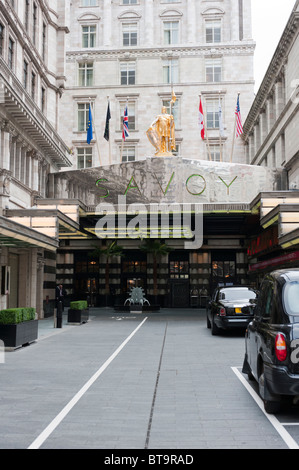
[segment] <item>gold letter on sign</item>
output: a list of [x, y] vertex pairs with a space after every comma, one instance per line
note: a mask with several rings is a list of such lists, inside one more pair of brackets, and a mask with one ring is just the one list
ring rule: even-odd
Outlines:
[[229, 185], [227, 185], [225, 181], [219, 176], [218, 176], [220, 180], [224, 183], [227, 188], [227, 195], [229, 195], [229, 189], [232, 184], [237, 178], [239, 176], [237, 176], [233, 179]]

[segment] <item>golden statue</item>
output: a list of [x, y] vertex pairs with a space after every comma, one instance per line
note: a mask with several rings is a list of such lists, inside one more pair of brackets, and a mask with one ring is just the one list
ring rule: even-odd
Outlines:
[[[162, 108], [162, 114], [158, 115], [149, 128], [146, 133], [151, 143], [156, 149], [155, 156], [173, 156], [172, 150], [176, 149], [175, 136], [175, 129], [174, 118], [172, 114], [167, 114], [165, 105]], [[173, 93], [171, 104], [175, 102], [175, 96]]]

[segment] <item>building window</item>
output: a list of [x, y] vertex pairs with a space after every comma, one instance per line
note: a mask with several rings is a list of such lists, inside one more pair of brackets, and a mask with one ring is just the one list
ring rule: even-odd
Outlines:
[[23, 65], [23, 85], [26, 90], [27, 90], [28, 82], [28, 64], [25, 59]]
[[81, 6], [87, 7], [90, 6], [97, 6], [97, 0], [81, 0]]
[[28, 33], [29, 27], [29, 16], [30, 4], [30, 0], [26, 0], [25, 3], [25, 8], [24, 25], [25, 29]]
[[89, 103], [81, 103], [79, 104], [78, 105], [78, 131], [81, 132], [86, 132], [87, 130], [87, 125], [89, 118]]
[[14, 45], [15, 45], [14, 41], [10, 38], [9, 39], [8, 56], [8, 65], [11, 70], [13, 70], [14, 62]]
[[32, 38], [33, 40], [33, 44], [36, 45], [37, 27], [37, 6], [34, 2], [33, 9], [33, 33]]
[[34, 72], [32, 72], [31, 77], [31, 96], [33, 100], [35, 99], [36, 83], [36, 76]]
[[221, 41], [221, 20], [206, 20], [205, 26], [206, 36], [206, 43], [220, 43]]
[[179, 100], [177, 99], [175, 103], [172, 106], [172, 110], [171, 107], [171, 99], [163, 99], [162, 104], [162, 106], [166, 108], [166, 113], [168, 114], [172, 114], [174, 118], [175, 127], [177, 128], [180, 127], [179, 112]]
[[46, 91], [44, 87], [42, 87], [41, 90], [41, 110], [44, 114], [45, 111], [46, 105]]
[[137, 29], [137, 24], [135, 23], [132, 23], [128, 24], [123, 24], [122, 26], [123, 40], [123, 46], [136, 46], [137, 44], [137, 36], [138, 38]]
[[135, 79], [136, 73], [135, 68], [136, 70], [136, 66], [135, 62], [124, 62], [120, 64], [120, 69], [121, 85], [134, 85], [135, 83]]
[[136, 154], [135, 147], [131, 146], [124, 146], [122, 153], [122, 162], [131, 162], [136, 160]]
[[82, 47], [85, 48], [94, 48], [96, 44], [96, 26], [82, 26]]
[[79, 63], [78, 67], [79, 77], [79, 86], [83, 87], [92, 86], [93, 84], [93, 78], [94, 70], [93, 63]]
[[123, 128], [124, 109], [127, 104], [128, 114], [128, 123], [129, 133], [130, 131], [131, 130], [135, 130], [136, 119], [135, 118], [135, 102], [130, 102], [128, 103], [124, 102], [120, 102], [120, 130], [124, 129]]
[[178, 83], [179, 80], [178, 75], [178, 60], [176, 59], [171, 59], [169, 60], [164, 60], [163, 63], [163, 82], [168, 84], [173, 83]]
[[46, 54], [46, 38], [47, 26], [45, 22], [43, 22], [42, 37], [42, 57], [45, 62]]
[[170, 261], [169, 264], [169, 270], [170, 278], [173, 279], [188, 279], [189, 277], [189, 262], [187, 261]]
[[2, 23], [0, 23], [0, 56], [3, 56], [4, 37], [4, 27]]
[[216, 145], [211, 145], [209, 146], [210, 150], [210, 153], [212, 161], [221, 161], [220, 149], [220, 145], [214, 144]]
[[222, 261], [213, 261], [212, 264], [212, 273], [213, 281], [216, 282], [220, 280], [224, 283], [228, 283], [233, 282], [235, 275], [235, 261], [231, 260], [224, 260]]
[[137, 0], [122, 0], [122, 4], [124, 5], [133, 4], [137, 4]]
[[88, 147], [89, 148], [78, 148], [77, 151], [77, 168], [79, 169], [88, 168], [92, 167], [92, 148]]
[[207, 120], [207, 128], [212, 129], [218, 129], [219, 127], [219, 100], [214, 99], [216, 100], [207, 100], [206, 104]]
[[173, 44], [178, 44], [179, 40], [179, 22], [177, 21], [171, 21], [169, 22], [164, 22], [164, 44], [168, 45]]
[[222, 70], [222, 60], [223, 59], [220, 58], [216, 59], [207, 59], [205, 63], [206, 73], [206, 81], [209, 82], [221, 82]]

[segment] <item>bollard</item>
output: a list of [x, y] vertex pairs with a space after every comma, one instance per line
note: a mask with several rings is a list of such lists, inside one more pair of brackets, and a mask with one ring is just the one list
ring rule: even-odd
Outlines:
[[62, 328], [62, 302], [60, 302], [62, 301], [58, 302], [57, 312], [56, 327], [58, 328]]

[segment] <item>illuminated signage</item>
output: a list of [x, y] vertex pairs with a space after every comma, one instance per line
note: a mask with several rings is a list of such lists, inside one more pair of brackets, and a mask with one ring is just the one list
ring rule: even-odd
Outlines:
[[253, 256], [257, 254], [272, 248], [278, 245], [278, 228], [279, 227], [275, 226], [270, 229], [264, 232], [256, 238], [253, 240], [251, 240], [249, 245], [247, 249], [247, 252], [248, 256]]

